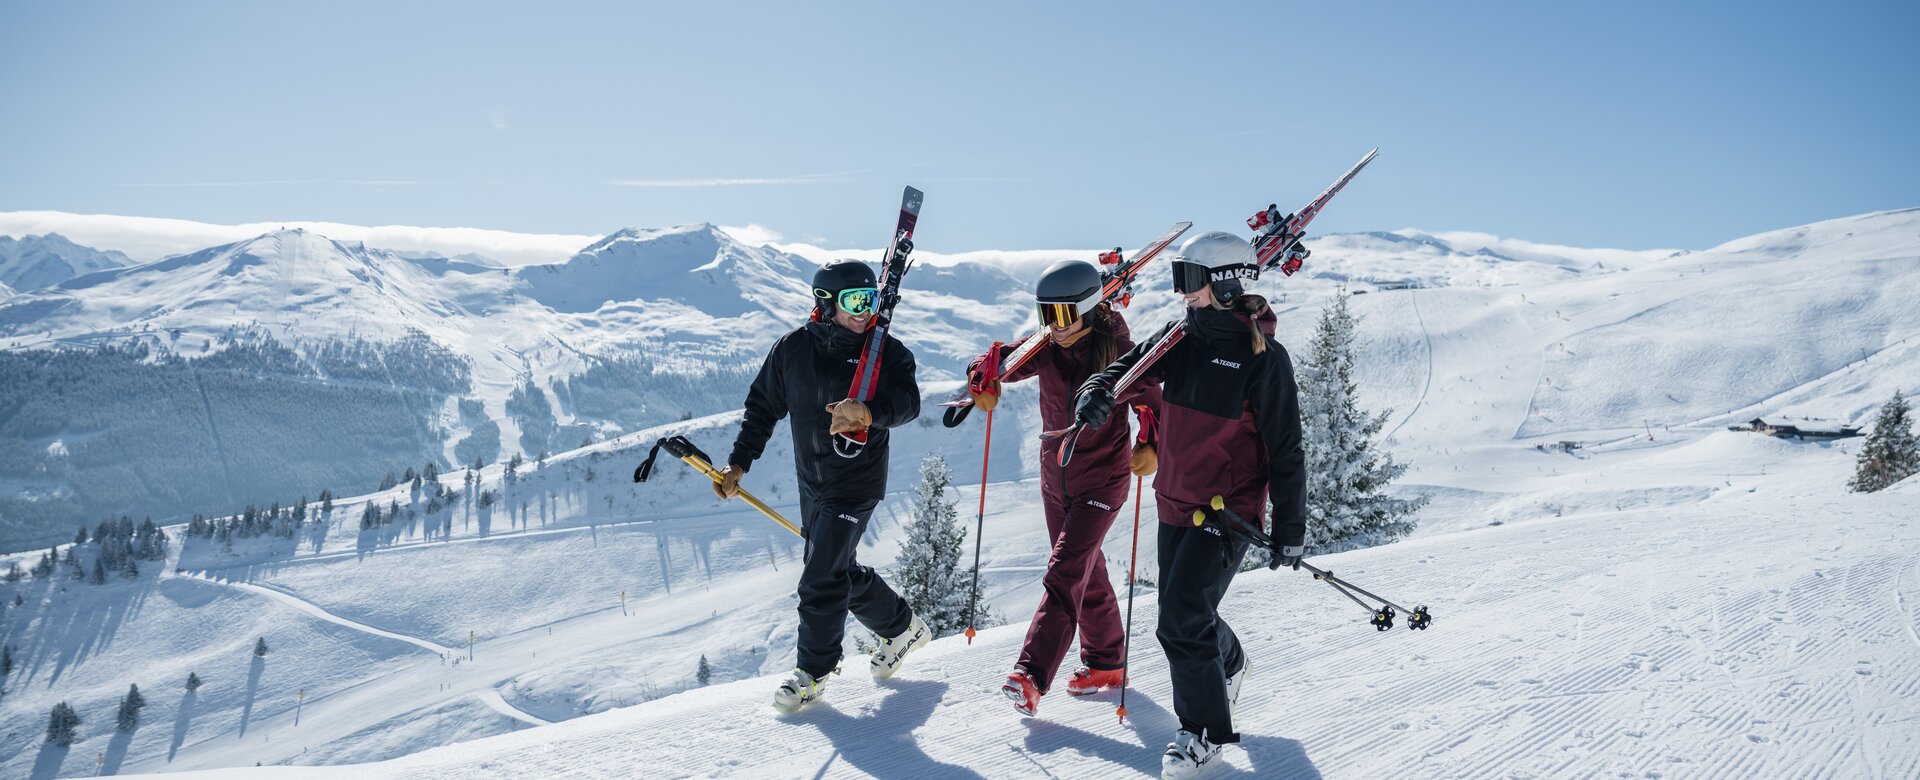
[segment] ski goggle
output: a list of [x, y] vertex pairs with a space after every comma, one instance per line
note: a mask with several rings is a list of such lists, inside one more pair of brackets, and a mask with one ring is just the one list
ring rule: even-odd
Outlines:
[[1056, 303], [1040, 302], [1038, 306], [1041, 323], [1047, 327], [1062, 329], [1068, 328], [1081, 319], [1081, 314], [1077, 303]]
[[1248, 265], [1233, 265], [1215, 269], [1196, 263], [1176, 260], [1171, 263], [1174, 290], [1179, 293], [1188, 293], [1206, 289], [1216, 280], [1224, 282], [1231, 280], [1236, 288], [1241, 280], [1257, 278], [1257, 267]]
[[836, 300], [839, 308], [849, 314], [858, 316], [870, 313], [876, 310], [878, 293], [877, 288], [869, 287], [862, 288], [850, 288], [842, 290], [838, 293]]
[[1173, 261], [1171, 265], [1173, 277], [1173, 289], [1179, 293], [1188, 293], [1206, 289], [1210, 284], [1210, 269], [1201, 264], [1179, 261]]

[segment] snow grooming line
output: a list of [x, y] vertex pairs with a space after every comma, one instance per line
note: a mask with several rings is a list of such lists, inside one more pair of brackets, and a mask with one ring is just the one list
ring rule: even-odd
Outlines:
[[[712, 466], [711, 458], [683, 435], [660, 438], [649, 452], [648, 456], [634, 472], [633, 479], [634, 483], [644, 483], [650, 479], [658, 452], [664, 448], [673, 456], [692, 466], [718, 485], [722, 480], [722, 474]], [[797, 536], [803, 536], [801, 530], [775, 510], [742, 487], [738, 492], [738, 496], [759, 511]]]
[[[1260, 274], [1277, 267], [1286, 277], [1296, 273], [1310, 253], [1301, 243], [1307, 226], [1333, 197], [1379, 154], [1376, 146], [1310, 203], [1292, 215], [1280, 215], [1275, 203], [1249, 218], [1246, 223], [1254, 232], [1253, 246], [1257, 270], [1250, 281], [1257, 281]], [[1111, 388], [1115, 398], [1119, 397], [1185, 335], [1185, 319], [1174, 322], [1172, 328]], [[1077, 419], [1073, 425], [1063, 430], [1042, 432], [1043, 439], [1066, 438], [1059, 452], [1059, 462], [1063, 467], [1070, 461], [1080, 432], [1086, 425], [1086, 421]]]
[[[1302, 559], [1300, 566], [1372, 615], [1370, 622], [1378, 632], [1392, 629], [1397, 613], [1407, 613], [1408, 629], [1425, 630], [1430, 624], [1430, 615], [1425, 605], [1418, 606], [1411, 611], [1335, 576], [1330, 570], [1323, 570], [1307, 563]], [[1270, 536], [1225, 506], [1223, 497], [1215, 495], [1210, 502], [1211, 512], [1207, 509], [1195, 510], [1192, 521], [1195, 526], [1202, 526], [1210, 516], [1216, 519], [1216, 525], [1247, 542], [1270, 548], [1274, 545]], [[1268, 569], [1278, 569], [1282, 565], [1276, 556], [1268, 565]], [[1356, 593], [1378, 602], [1382, 605], [1377, 608], [1358, 597]]]

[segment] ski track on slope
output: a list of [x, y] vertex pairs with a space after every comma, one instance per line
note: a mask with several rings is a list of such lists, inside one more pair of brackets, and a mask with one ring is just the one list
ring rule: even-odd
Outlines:
[[474, 697], [495, 711], [506, 716], [534, 726], [540, 726], [551, 725], [552, 721], [545, 720], [517, 708], [507, 702], [497, 688], [489, 688], [474, 693]]
[[183, 573], [175, 575], [235, 589], [261, 596], [321, 620], [372, 635], [404, 642], [440, 656], [452, 657], [464, 653], [421, 638], [385, 630], [340, 616], [288, 592], [274, 587], [244, 582], [239, 582], [191, 573]]

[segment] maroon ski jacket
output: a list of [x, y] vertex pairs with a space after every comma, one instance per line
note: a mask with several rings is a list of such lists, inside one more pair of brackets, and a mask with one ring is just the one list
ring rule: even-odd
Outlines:
[[[1047, 440], [1042, 443], [1041, 471], [1043, 495], [1098, 502], [1116, 511], [1126, 499], [1130, 474], [1131, 442], [1128, 426], [1122, 422], [1083, 432], [1066, 471], [1064, 486], [1057, 459], [1062, 440]], [[1106, 366], [1097, 364], [1091, 335], [1066, 348], [1050, 342], [1020, 368], [1001, 378], [1002, 383], [1014, 383], [1038, 375], [1040, 383], [1039, 403], [1044, 430], [1061, 430], [1073, 425], [1076, 392], [1082, 383]], [[1142, 383], [1116, 402], [1116, 408], [1145, 404], [1159, 414], [1162, 397], [1158, 385]], [[1118, 311], [1108, 311], [1119, 353], [1124, 354], [1135, 348], [1128, 327]], [[1124, 421], [1124, 417], [1116, 413], [1114, 421]]]
[[[1174, 525], [1189, 523], [1193, 511], [1209, 504], [1214, 495], [1224, 496], [1228, 507], [1250, 521], [1258, 523], [1270, 501], [1274, 541], [1285, 546], [1303, 545], [1305, 526], [1305, 468], [1297, 387], [1288, 353], [1272, 336], [1277, 321], [1271, 309], [1263, 307], [1257, 316], [1213, 309], [1188, 309], [1185, 336], [1136, 383], [1163, 385], [1158, 452], [1160, 468], [1154, 481], [1162, 523]], [[1146, 342], [1131, 349], [1110, 367], [1088, 380], [1110, 388], [1172, 327], [1171, 322]], [[1265, 351], [1256, 355], [1252, 350], [1250, 322], [1257, 322], [1265, 338]], [[1107, 428], [1125, 428], [1108, 424], [1097, 432], [1107, 437]]]

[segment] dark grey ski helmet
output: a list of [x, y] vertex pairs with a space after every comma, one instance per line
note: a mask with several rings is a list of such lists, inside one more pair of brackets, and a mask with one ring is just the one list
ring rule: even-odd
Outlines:
[[1035, 292], [1042, 323], [1050, 327], [1069, 327], [1098, 304], [1102, 284], [1101, 273], [1095, 266], [1084, 261], [1066, 260], [1055, 264], [1047, 269], [1037, 281]]

